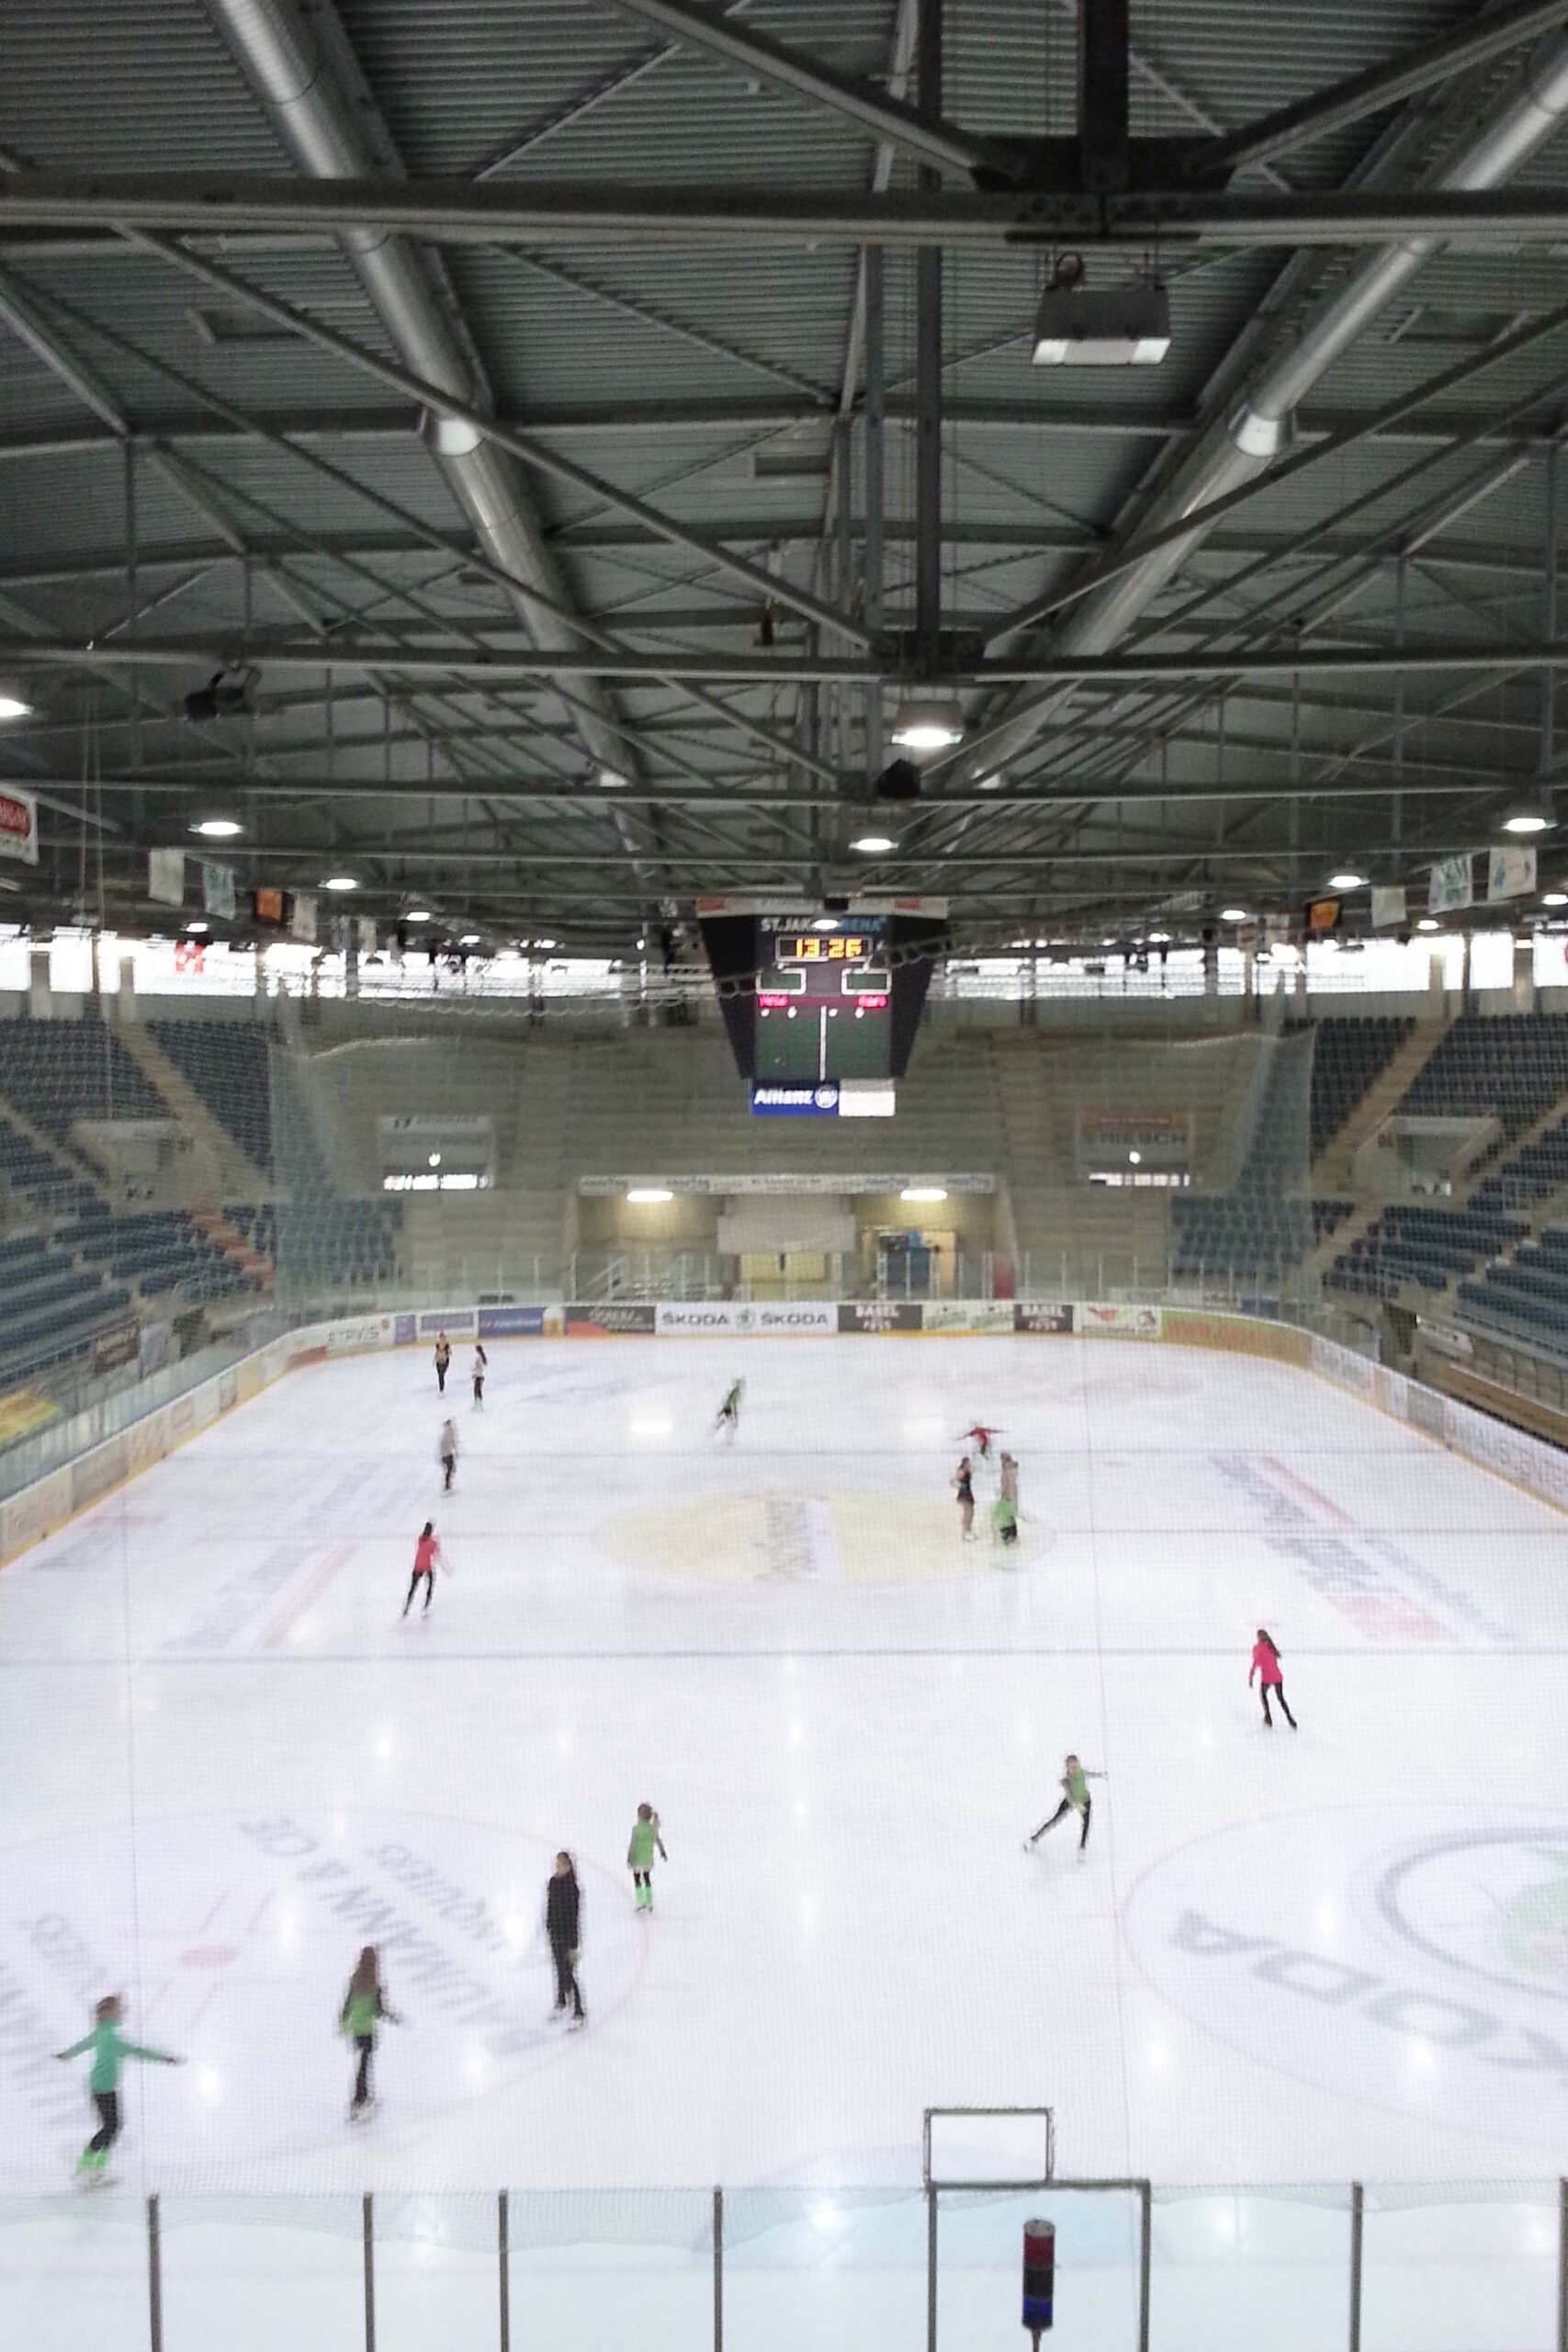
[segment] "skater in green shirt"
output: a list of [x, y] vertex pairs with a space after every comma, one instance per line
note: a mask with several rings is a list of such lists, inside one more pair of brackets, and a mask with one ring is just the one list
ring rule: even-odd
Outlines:
[[636, 1906], [638, 1910], [651, 1911], [653, 1905], [651, 1880], [652, 1866], [656, 1850], [660, 1859], [667, 1861], [668, 1856], [661, 1841], [660, 1816], [647, 1803], [638, 1805], [627, 1853], [627, 1864], [633, 1876]]
[[1003, 1545], [1013, 1545], [1017, 1542], [1019, 1515], [1016, 1502], [1004, 1492], [993, 1503], [991, 1512], [993, 1532]]
[[377, 2046], [377, 2027], [381, 2020], [401, 2024], [401, 2018], [386, 2005], [378, 1973], [378, 1958], [375, 1947], [364, 1947], [351, 1978], [340, 2014], [340, 2030], [351, 2041], [357, 2055], [355, 2087], [349, 2109], [350, 2120], [360, 2120], [375, 2103], [370, 2085], [371, 2062]]
[[1108, 1777], [1104, 1773], [1087, 1771], [1077, 1756], [1069, 1753], [1065, 1758], [1065, 1770], [1059, 1784], [1064, 1792], [1063, 1798], [1055, 1813], [1041, 1825], [1026, 1842], [1026, 1849], [1032, 1849], [1043, 1835], [1075, 1810], [1080, 1817], [1079, 1858], [1086, 1849], [1090, 1826], [1091, 1802], [1087, 1783], [1089, 1779]]
[[55, 2056], [63, 2062], [91, 2051], [94, 2056], [88, 2086], [100, 2125], [78, 2159], [77, 2180], [84, 2186], [99, 2185], [109, 2178], [107, 2169], [110, 2151], [122, 2128], [118, 2098], [120, 2071], [127, 2058], [175, 2065], [185, 2061], [163, 2051], [133, 2044], [119, 2032], [124, 2005], [118, 1995], [101, 1999], [96, 2007], [96, 2026], [87, 2036]]
[[737, 1377], [730, 1385], [722, 1403], [714, 1426], [716, 1433], [723, 1430], [732, 1441], [738, 1429], [739, 1408], [744, 1390], [744, 1381]]

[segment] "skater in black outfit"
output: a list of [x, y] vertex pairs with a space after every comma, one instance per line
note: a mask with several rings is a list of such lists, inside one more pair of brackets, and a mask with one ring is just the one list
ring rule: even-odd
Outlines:
[[378, 1958], [375, 1947], [363, 1948], [348, 1986], [340, 2015], [340, 2029], [352, 2041], [357, 2055], [355, 2086], [349, 2111], [351, 2120], [359, 2120], [375, 2102], [370, 2084], [371, 2063], [377, 2045], [377, 2027], [380, 2021], [398, 2023], [402, 2021], [386, 2004], [378, 1973]]
[[451, 1346], [446, 1335], [443, 1332], [438, 1335], [434, 1349], [434, 1359], [438, 1385], [438, 1393], [444, 1394], [446, 1375], [451, 1361]]
[[486, 1352], [481, 1344], [476, 1344], [472, 1371], [473, 1403], [476, 1408], [482, 1408], [485, 1380], [488, 1364]]
[[556, 1994], [553, 2015], [558, 2018], [570, 2012], [569, 2030], [575, 2030], [586, 2022], [586, 2014], [575, 1972], [581, 1950], [581, 1892], [570, 1853], [564, 1850], [558, 1853], [553, 1872], [547, 1884], [545, 1924], [555, 1970]]

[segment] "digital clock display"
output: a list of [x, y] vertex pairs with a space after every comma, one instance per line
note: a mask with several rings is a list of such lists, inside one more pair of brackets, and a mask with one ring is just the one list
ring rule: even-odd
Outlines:
[[779, 964], [840, 963], [863, 960], [874, 952], [874, 941], [865, 934], [809, 933], [802, 934], [779, 934], [775, 942], [774, 957]]

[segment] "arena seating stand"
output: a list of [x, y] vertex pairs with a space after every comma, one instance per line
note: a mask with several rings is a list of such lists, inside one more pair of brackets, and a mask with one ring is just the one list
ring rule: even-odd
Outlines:
[[1411, 1019], [1386, 1017], [1348, 1018], [1330, 1017], [1316, 1023], [1311, 1102], [1311, 1153], [1314, 1161], [1332, 1141], [1416, 1026]]

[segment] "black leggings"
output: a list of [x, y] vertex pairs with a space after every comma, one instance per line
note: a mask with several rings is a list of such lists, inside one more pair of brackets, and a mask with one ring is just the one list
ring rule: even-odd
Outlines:
[[90, 2150], [96, 2153], [107, 2153], [117, 2140], [122, 2129], [118, 2092], [93, 2092], [93, 2103], [99, 2118], [99, 2128], [88, 2143]]
[[[1030, 1842], [1033, 1843], [1049, 1829], [1053, 1828], [1066, 1816], [1075, 1810], [1070, 1799], [1064, 1797], [1056, 1811], [1033, 1835]], [[1086, 1797], [1082, 1811], [1079, 1845], [1081, 1851], [1087, 1845], [1090, 1825], [1091, 1801]]]
[[571, 2006], [575, 2017], [581, 2018], [585, 2014], [580, 1989], [577, 1983], [570, 1948], [552, 1941], [551, 1950], [556, 1979], [556, 2007], [560, 2010]]
[[353, 2104], [357, 2108], [368, 2103], [371, 2098], [370, 2082], [371, 2064], [376, 2044], [374, 2035], [358, 2035], [354, 2038], [355, 2050], [358, 2053]]
[[1298, 1727], [1286, 1701], [1282, 1682], [1271, 1685], [1266, 1682], [1259, 1685], [1265, 1723], [1272, 1726], [1272, 1719], [1269, 1709], [1270, 1690], [1277, 1698], [1286, 1719], [1292, 1728]]
[[438, 1383], [438, 1393], [444, 1394], [447, 1367], [446, 1363], [438, 1362], [435, 1366]]
[[415, 1570], [411, 1577], [411, 1581], [402, 1613], [407, 1614], [415, 1596], [419, 1585], [423, 1578], [425, 1584], [424, 1610], [429, 1611], [434, 1588], [434, 1573], [429, 1570]]
[[456, 1465], [456, 1456], [447, 1454], [441, 1457], [444, 1468], [444, 1491], [448, 1491], [453, 1487]]

